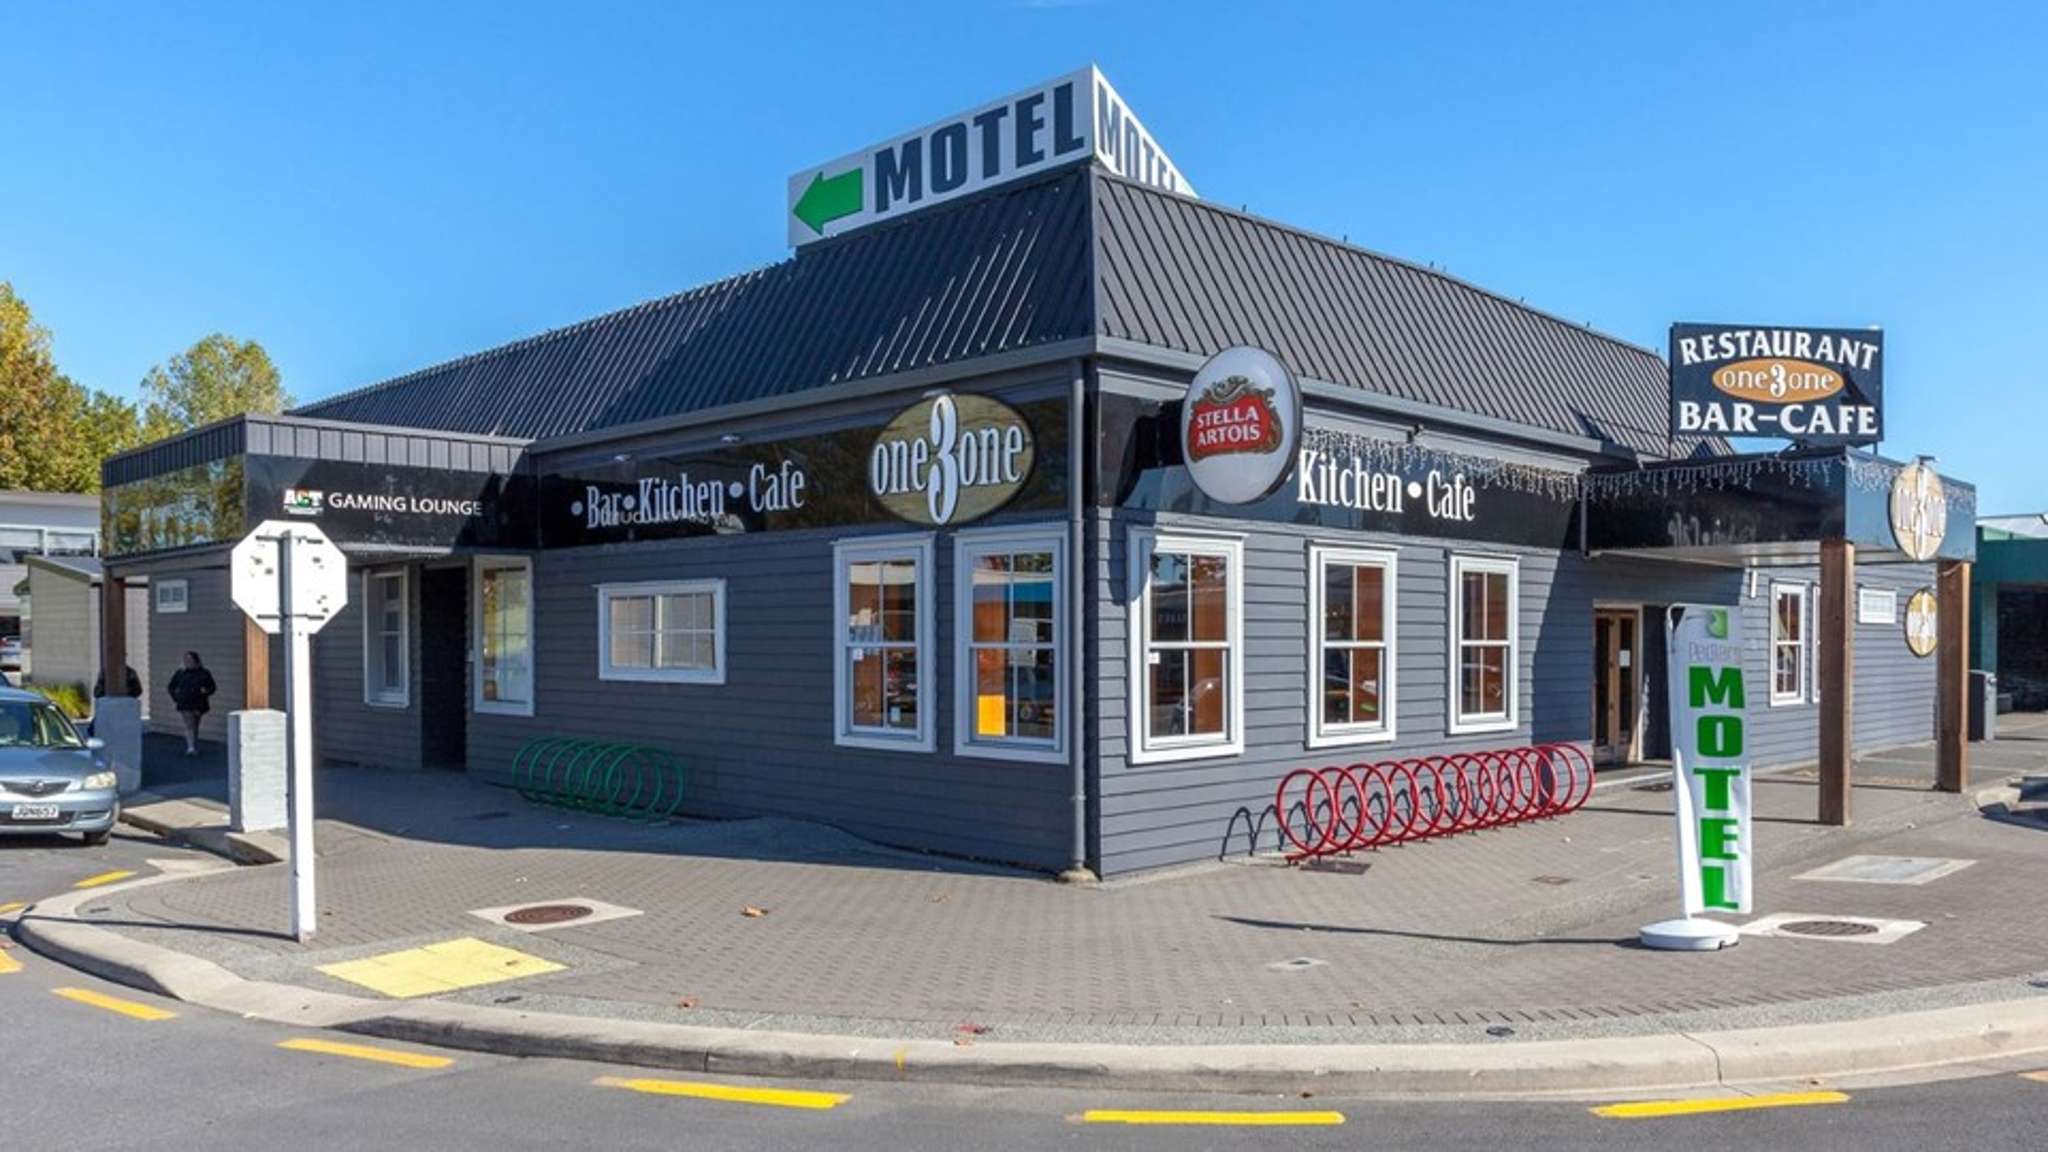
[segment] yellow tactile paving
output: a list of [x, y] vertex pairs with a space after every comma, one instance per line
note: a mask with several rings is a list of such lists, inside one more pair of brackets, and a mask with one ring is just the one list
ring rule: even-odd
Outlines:
[[1672, 1100], [1637, 1101], [1591, 1108], [1593, 1114], [1609, 1118], [1642, 1119], [1709, 1114], [1736, 1111], [1846, 1103], [1850, 1098], [1847, 1094], [1831, 1091]]
[[320, 966], [318, 971], [394, 998], [413, 998], [565, 970], [562, 965], [473, 938], [461, 938], [413, 949], [409, 949], [356, 960]]

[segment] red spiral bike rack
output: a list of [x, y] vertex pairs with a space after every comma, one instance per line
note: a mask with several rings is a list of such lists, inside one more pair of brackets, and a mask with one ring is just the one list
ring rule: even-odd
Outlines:
[[1585, 752], [1573, 743], [1554, 744], [1294, 770], [1279, 783], [1274, 804], [1290, 862], [1570, 814], [1584, 804], [1592, 792], [1593, 766]]

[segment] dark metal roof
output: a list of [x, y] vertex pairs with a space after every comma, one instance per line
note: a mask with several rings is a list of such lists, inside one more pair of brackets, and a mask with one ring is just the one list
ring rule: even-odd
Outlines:
[[1087, 175], [1078, 169], [1047, 180], [951, 205], [806, 249], [781, 263], [302, 407], [296, 415], [537, 439], [647, 420], [1089, 335]]
[[1694, 445], [1673, 446], [1666, 436], [1669, 400], [1665, 364], [1655, 353], [1567, 322], [1431, 270], [1190, 198], [1102, 174], [1096, 177], [1100, 334], [1204, 356], [1234, 344], [1254, 344], [1273, 352], [1297, 374], [1407, 400], [1614, 443], [1658, 457], [1688, 453]]

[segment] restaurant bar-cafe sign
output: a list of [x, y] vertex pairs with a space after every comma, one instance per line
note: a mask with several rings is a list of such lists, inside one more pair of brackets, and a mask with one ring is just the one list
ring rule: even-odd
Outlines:
[[1035, 442], [1029, 422], [1016, 410], [990, 396], [940, 393], [901, 411], [877, 436], [868, 457], [868, 491], [892, 514], [916, 524], [939, 527], [970, 522], [998, 511], [1025, 486], [1035, 462]]
[[1837, 446], [1874, 444], [1882, 439], [1883, 333], [1875, 329], [1832, 329], [1692, 324], [1673, 324], [1670, 335], [1671, 434], [1675, 436], [1740, 436], [1787, 439], [1807, 444]]

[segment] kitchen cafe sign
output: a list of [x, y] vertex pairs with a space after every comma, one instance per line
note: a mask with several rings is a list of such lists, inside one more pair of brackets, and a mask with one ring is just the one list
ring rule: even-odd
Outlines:
[[1787, 439], [1807, 444], [1833, 446], [1874, 444], [1882, 439], [1883, 333], [1879, 330], [1681, 324], [1671, 327], [1669, 355], [1672, 435], [1677, 436], [1743, 436]]

